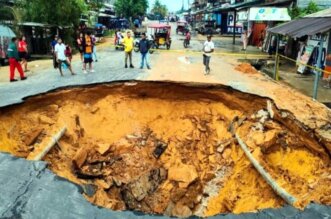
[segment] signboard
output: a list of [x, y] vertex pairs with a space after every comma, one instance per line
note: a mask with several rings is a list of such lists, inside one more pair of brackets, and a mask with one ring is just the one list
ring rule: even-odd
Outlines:
[[306, 46], [304, 54], [300, 57], [300, 60], [299, 58], [301, 64], [299, 64], [298, 69], [297, 71], [302, 74], [305, 72], [306, 68], [306, 66], [302, 64], [308, 64], [309, 61], [311, 57], [312, 53], [314, 49], [314, 46]]
[[234, 12], [228, 12], [227, 23], [227, 33], [233, 33], [235, 30], [235, 33], [240, 34], [242, 33], [242, 23], [238, 22], [237, 21], [235, 28], [234, 25]]
[[227, 26], [234, 26], [234, 12], [228, 12], [227, 22]]
[[246, 11], [241, 11], [237, 13], [238, 17], [237, 16], [238, 20], [239, 21], [247, 21], [248, 19], [248, 12]]
[[286, 8], [266, 7], [259, 7], [253, 8], [255, 7], [251, 8], [250, 7], [249, 16], [249, 20], [252, 21], [290, 21], [291, 19], [288, 13], [288, 9]]

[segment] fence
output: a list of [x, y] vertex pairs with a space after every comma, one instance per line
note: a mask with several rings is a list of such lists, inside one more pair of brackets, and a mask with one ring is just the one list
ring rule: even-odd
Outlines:
[[281, 59], [283, 59], [296, 64], [296, 65], [300, 65], [304, 66], [309, 69], [313, 72], [315, 76], [313, 90], [313, 99], [315, 100], [317, 99], [319, 82], [320, 82], [322, 74], [325, 74], [329, 76], [329, 81], [331, 78], [331, 72], [329, 72], [318, 67], [309, 65], [293, 59], [277, 53], [275, 56], [275, 64], [273, 77], [275, 80], [279, 80], [279, 67]]

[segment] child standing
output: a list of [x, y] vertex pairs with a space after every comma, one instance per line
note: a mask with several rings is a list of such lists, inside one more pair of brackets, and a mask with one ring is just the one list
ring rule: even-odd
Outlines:
[[69, 44], [66, 44], [66, 47], [65, 54], [69, 63], [71, 63], [72, 59], [72, 50]]
[[83, 54], [84, 60], [84, 64], [83, 69], [84, 67], [83, 73], [86, 74], [87, 74], [86, 65], [89, 64], [89, 72], [93, 73], [94, 72], [92, 64], [93, 60], [92, 56], [93, 50], [93, 44], [92, 40], [91, 33], [88, 33], [85, 37], [83, 41], [83, 48], [84, 56]]

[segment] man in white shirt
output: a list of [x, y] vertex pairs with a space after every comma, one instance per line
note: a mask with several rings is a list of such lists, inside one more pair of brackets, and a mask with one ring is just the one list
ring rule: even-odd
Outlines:
[[75, 72], [74, 74], [71, 67], [71, 63], [68, 60], [65, 53], [66, 49], [66, 46], [62, 43], [62, 39], [59, 38], [54, 50], [55, 52], [56, 58], [61, 76], [64, 76], [62, 70], [62, 63], [63, 63], [67, 66], [70, 71], [72, 75], [75, 75]]
[[205, 75], [208, 75], [210, 73], [210, 69], [209, 65], [211, 57], [211, 55], [214, 51], [214, 44], [211, 40], [212, 36], [210, 35], [207, 36], [207, 42], [206, 40], [203, 46], [203, 53], [204, 51], [203, 58], [203, 63], [205, 66]]

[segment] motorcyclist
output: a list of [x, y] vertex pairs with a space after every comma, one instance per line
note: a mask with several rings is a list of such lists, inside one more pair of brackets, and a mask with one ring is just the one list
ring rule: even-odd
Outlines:
[[191, 39], [191, 34], [189, 30], [187, 30], [186, 35], [186, 39], [188, 42], [189, 43]]

